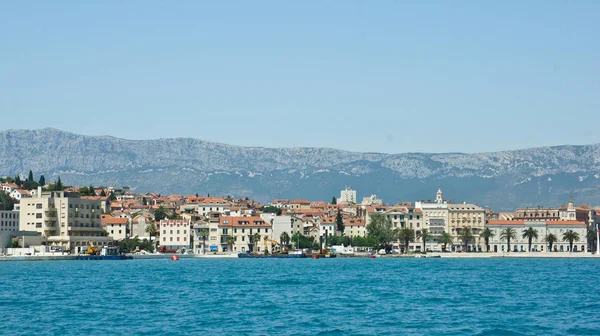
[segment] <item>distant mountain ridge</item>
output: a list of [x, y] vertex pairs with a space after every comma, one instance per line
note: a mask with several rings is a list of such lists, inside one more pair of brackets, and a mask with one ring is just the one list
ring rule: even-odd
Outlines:
[[600, 144], [580, 146], [557, 146], [498, 152], [470, 154], [452, 153], [442, 154], [409, 153], [397, 154], [361, 153], [325, 148], [265, 148], [236, 146], [188, 138], [148, 140], [128, 140], [107, 136], [86, 136], [49, 128], [38, 130], [10, 130], [0, 132], [0, 176], [25, 173], [32, 169], [37, 175], [44, 173], [47, 180], [55, 180], [59, 175], [64, 183], [78, 185], [128, 185], [140, 192], [153, 191], [163, 193], [228, 195], [253, 197], [264, 202], [276, 198], [300, 198], [328, 201], [347, 185], [358, 191], [360, 197], [375, 193], [389, 203], [434, 198], [438, 187], [442, 188], [445, 197], [455, 202], [472, 202], [498, 210], [509, 210], [519, 206], [554, 206], [566, 203], [571, 192], [578, 203], [586, 202], [591, 206], [600, 205]]

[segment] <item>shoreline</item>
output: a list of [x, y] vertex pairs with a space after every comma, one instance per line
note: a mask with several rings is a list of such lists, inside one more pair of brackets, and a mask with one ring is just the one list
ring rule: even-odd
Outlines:
[[[378, 259], [403, 259], [438, 258], [461, 259], [492, 258], [558, 258], [562, 259], [566, 258], [587, 259], [600, 259], [599, 255], [589, 253], [549, 252], [533, 252], [529, 253], [525, 252], [509, 253], [491, 253], [481, 252], [479, 253], [444, 253], [422, 254], [396, 255], [374, 255]], [[131, 255], [134, 260], [170, 259], [172, 255], [176, 255], [181, 259], [238, 259], [237, 254], [208, 254], [204, 255], [182, 254], [141, 254], [137, 255]], [[16, 256], [0, 256], [0, 262], [17, 261], [61, 261], [76, 260], [77, 255], [36, 255], [32, 256], [22, 255]], [[339, 254], [337, 258], [370, 258], [370, 255], [356, 255], [352, 254], [344, 255]]]

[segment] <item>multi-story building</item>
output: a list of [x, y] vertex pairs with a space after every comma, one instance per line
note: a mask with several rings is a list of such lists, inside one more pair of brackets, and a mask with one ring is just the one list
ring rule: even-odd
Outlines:
[[366, 231], [366, 227], [364, 219], [360, 218], [350, 217], [349, 218], [345, 218], [344, 223], [344, 235], [350, 237], [365, 237], [367, 232]]
[[507, 240], [502, 238], [502, 231], [508, 228], [514, 229], [515, 233], [515, 238], [511, 240], [511, 244], [510, 248], [511, 252], [526, 252], [528, 249], [528, 238], [523, 238], [523, 231], [531, 227], [537, 231], [538, 238], [533, 239], [532, 244], [532, 251], [546, 252], [550, 249], [546, 240], [547, 234], [552, 234], [559, 240], [553, 244], [552, 252], [569, 252], [569, 242], [564, 240], [563, 236], [567, 231], [571, 230], [575, 232], [579, 235], [579, 239], [573, 243], [573, 252], [587, 252], [587, 225], [585, 222], [570, 220], [488, 220], [486, 226], [492, 231], [494, 235], [490, 240], [490, 250], [494, 252], [508, 252], [508, 248]]
[[206, 216], [212, 212], [217, 212], [223, 214], [231, 208], [231, 203], [227, 200], [223, 198], [206, 197], [196, 205], [196, 212], [202, 216]]
[[189, 220], [176, 220], [164, 219], [158, 222], [157, 229], [160, 233], [160, 246], [164, 246], [169, 249], [189, 250], [192, 244], [191, 240], [192, 234], [192, 228]]
[[[432, 235], [431, 244], [426, 246], [427, 249], [436, 250], [440, 250], [441, 248], [438, 242], [442, 234], [449, 231], [449, 227], [448, 218], [449, 214], [448, 207], [448, 203], [443, 200], [442, 190], [438, 189], [435, 202], [423, 202], [425, 201], [415, 202], [415, 211], [420, 211], [422, 218], [421, 226], [427, 229], [430, 234]], [[415, 248], [417, 248], [418, 244], [415, 244]]]
[[281, 243], [281, 236], [285, 231], [291, 239], [292, 234], [291, 231], [291, 216], [287, 215], [283, 215], [277, 216], [271, 213], [264, 213], [259, 216], [265, 221], [272, 225], [272, 239], [277, 241]]
[[486, 221], [485, 209], [474, 204], [448, 204], [448, 218], [450, 230], [448, 232], [453, 236], [454, 242], [453, 246], [451, 247], [452, 251], [465, 249], [459, 237], [463, 229], [470, 228], [474, 239], [467, 246], [467, 251], [485, 251], [485, 245], [480, 235], [484, 228]]
[[355, 204], [357, 200], [357, 196], [356, 191], [351, 189], [350, 187], [346, 187], [345, 189], [341, 191], [339, 200], [338, 198], [336, 203], [341, 204]]
[[129, 234], [129, 218], [125, 217], [118, 217], [106, 216], [102, 218], [102, 225], [110, 237], [111, 237], [115, 240], [122, 240], [129, 237], [128, 232]]
[[[271, 224], [260, 217], [256, 216], [248, 217], [221, 217], [219, 225], [219, 241], [224, 242], [227, 246], [227, 238], [232, 235], [235, 239], [232, 248], [233, 252], [239, 253], [250, 252], [264, 253], [266, 250], [272, 252], [272, 243], [273, 235]], [[254, 235], [258, 233], [261, 236], [260, 240], [256, 241]]]
[[72, 193], [61, 191], [43, 191], [40, 186], [32, 197], [21, 199], [20, 207], [19, 230], [24, 231], [32, 231], [40, 233], [45, 239], [48, 245], [55, 246], [62, 246], [71, 251], [77, 251], [79, 247], [88, 246], [89, 243], [100, 246], [110, 244], [114, 239], [105, 235], [100, 221], [101, 209], [100, 201], [81, 199], [78, 193]]
[[10, 246], [11, 237], [19, 231], [19, 211], [11, 210], [3, 210], [0, 207], [0, 253], [4, 251], [4, 249]]

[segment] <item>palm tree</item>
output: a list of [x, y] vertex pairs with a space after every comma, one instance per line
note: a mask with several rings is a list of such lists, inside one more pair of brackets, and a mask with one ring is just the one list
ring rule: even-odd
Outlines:
[[558, 241], [557, 237], [554, 234], [550, 233], [545, 237], [545, 241], [549, 244], [549, 248], [548, 251], [552, 251], [553, 244]]
[[458, 237], [463, 243], [464, 245], [464, 251], [466, 252], [468, 249], [468, 245], [470, 241], [474, 239], [474, 237], [473, 235], [470, 227], [467, 226], [463, 228], [462, 229]]
[[510, 252], [510, 240], [512, 239], [516, 239], [516, 230], [513, 228], [506, 228], [501, 231], [500, 238], [501, 240], [505, 240], [507, 241], [507, 245], [508, 247], [507, 252]]
[[226, 241], [230, 252], [233, 251], [233, 246], [235, 243], [236, 239], [237, 238], [232, 235], [230, 236], [228, 236]]
[[490, 239], [494, 237], [495, 235], [495, 234], [491, 229], [487, 228], [485, 228], [480, 235], [484, 240], [486, 245], [486, 249], [488, 253], [490, 251], [490, 247], [489, 243]]
[[420, 231], [417, 231], [417, 239], [421, 239], [422, 241], [423, 246], [422, 251], [424, 253], [426, 253], [426, 242], [431, 236], [428, 231], [427, 229], [424, 229]]
[[565, 241], [568, 241], [569, 243], [569, 251], [572, 252], [573, 250], [573, 242], [575, 241], [579, 241], [580, 237], [578, 233], [573, 231], [574, 230], [569, 230], [564, 233], [562, 238], [564, 242]]
[[404, 243], [405, 251], [403, 252], [407, 253], [409, 248], [409, 244], [410, 242], [415, 240], [415, 234], [414, 230], [407, 228], [403, 228], [398, 231], [397, 232], [397, 239]]
[[532, 241], [535, 237], [536, 240], [538, 237], [538, 232], [537, 230], [532, 228], [532, 227], [527, 228], [529, 229], [523, 230], [522, 238], [524, 239], [527, 238], [528, 240], [528, 252], [531, 252]]
[[208, 237], [209, 233], [208, 229], [201, 229], [199, 233], [203, 240], [203, 252], [204, 254], [206, 250], [205, 246], [206, 238]]
[[289, 244], [290, 238], [289, 234], [286, 232], [282, 232], [280, 236], [280, 241], [281, 245], [287, 246]]
[[252, 235], [253, 248], [253, 252], [256, 252], [258, 249], [258, 245], [260, 241], [261, 237], [261, 235], [257, 232]]
[[442, 251], [446, 252], [446, 248], [447, 244], [452, 244], [453, 242], [453, 237], [448, 233], [443, 233], [440, 238], [439, 241], [440, 244], [442, 244]]

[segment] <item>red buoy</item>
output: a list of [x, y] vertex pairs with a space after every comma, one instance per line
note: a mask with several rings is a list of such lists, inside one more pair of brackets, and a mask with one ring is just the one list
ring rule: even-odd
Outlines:
[[171, 258], [171, 260], [179, 260], [179, 257], [177, 255], [173, 255]]

